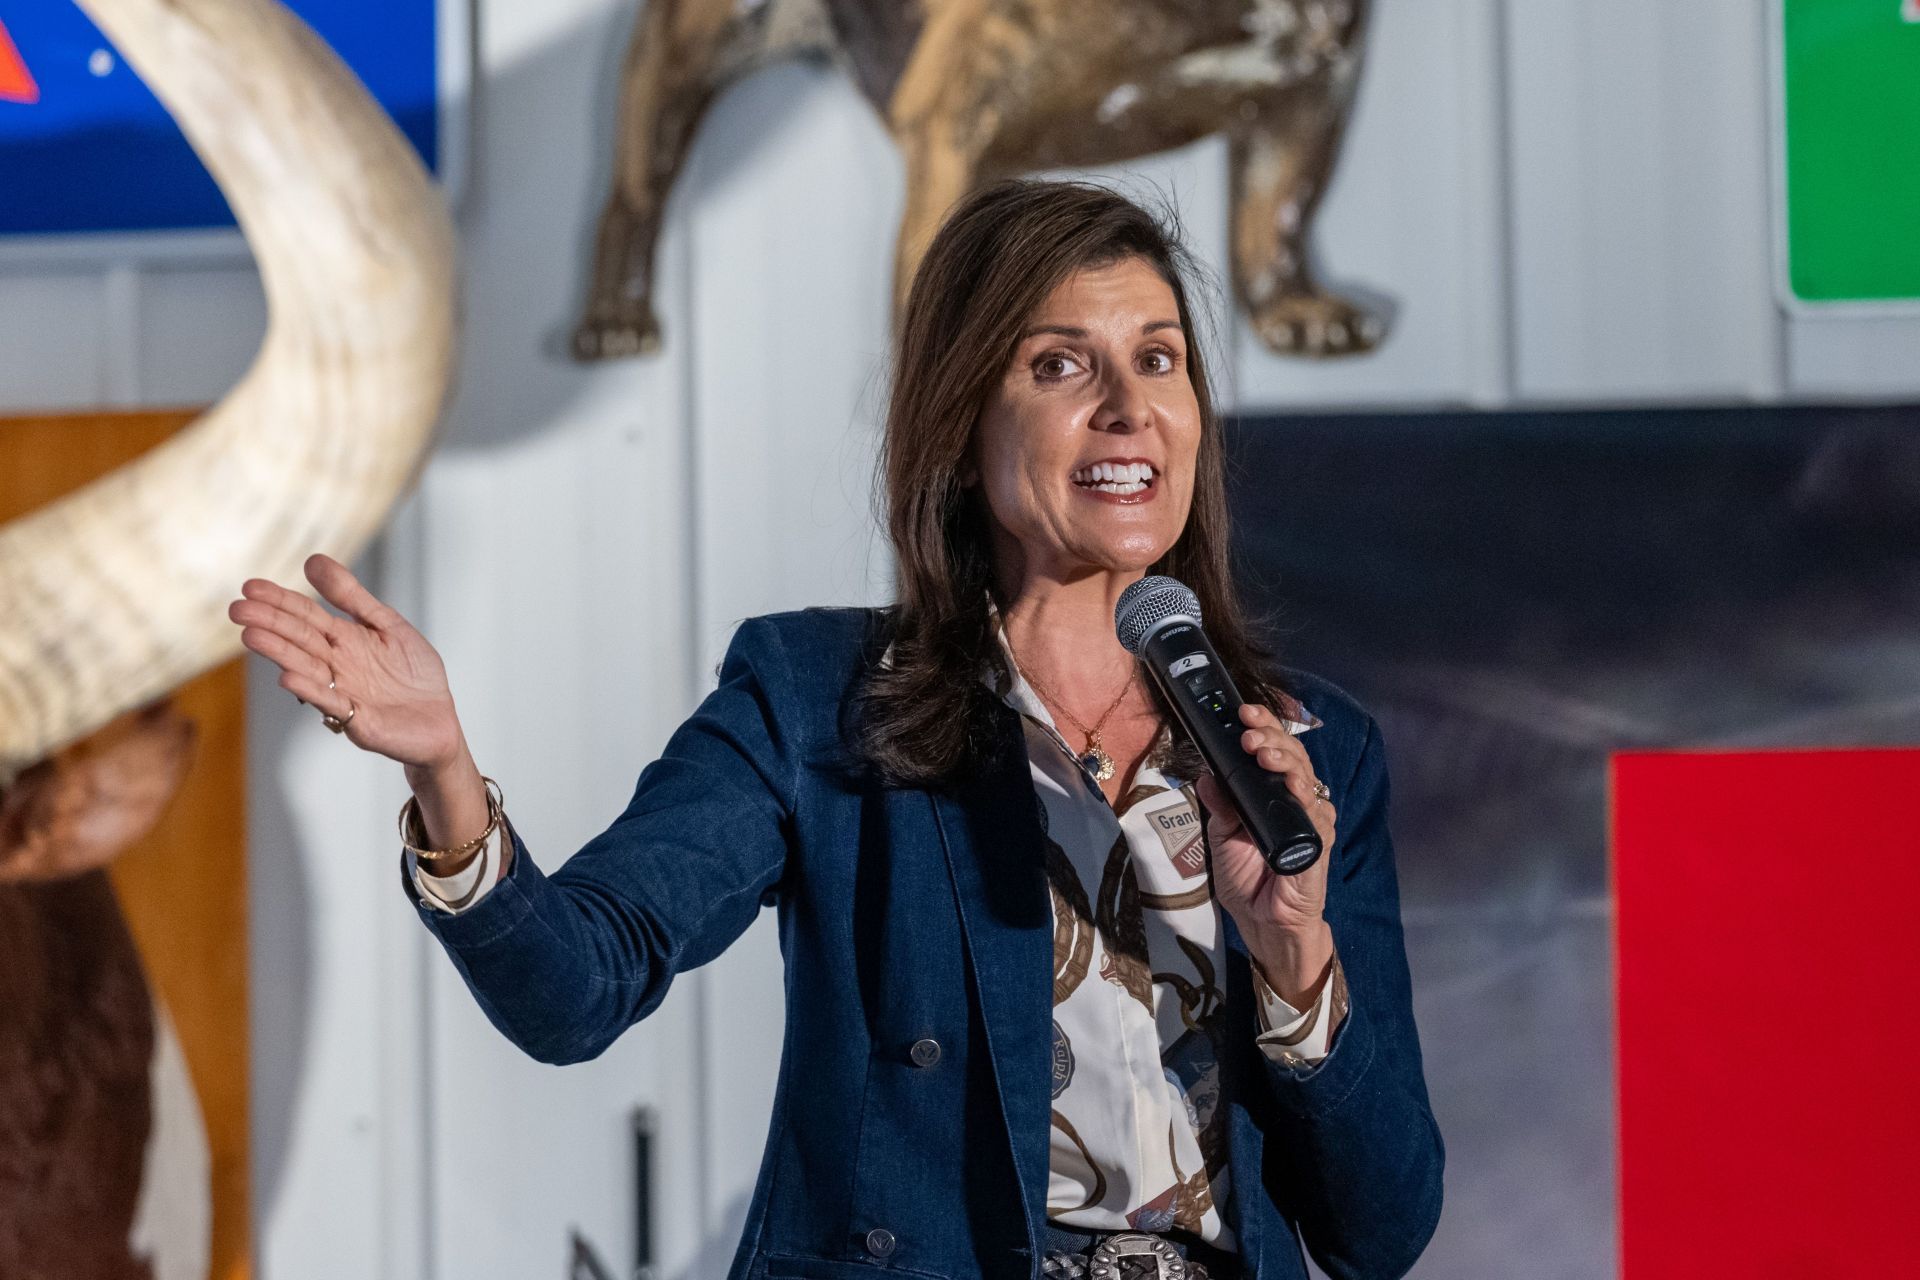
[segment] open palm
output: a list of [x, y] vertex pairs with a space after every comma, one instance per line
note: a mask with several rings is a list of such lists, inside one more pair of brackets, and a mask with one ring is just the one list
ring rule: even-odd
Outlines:
[[441, 656], [401, 614], [372, 595], [341, 562], [319, 552], [305, 560], [303, 571], [321, 597], [347, 614], [335, 615], [305, 595], [263, 578], [247, 578], [227, 613], [241, 627], [241, 644], [280, 666], [279, 685], [327, 714], [346, 721], [345, 735], [358, 746], [410, 766], [430, 769], [456, 757], [462, 735]]

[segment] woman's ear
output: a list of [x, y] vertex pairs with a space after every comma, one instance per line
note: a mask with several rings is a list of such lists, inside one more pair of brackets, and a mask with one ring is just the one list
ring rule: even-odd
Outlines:
[[961, 488], [973, 488], [979, 483], [979, 473], [971, 458], [962, 460], [958, 469], [957, 476]]

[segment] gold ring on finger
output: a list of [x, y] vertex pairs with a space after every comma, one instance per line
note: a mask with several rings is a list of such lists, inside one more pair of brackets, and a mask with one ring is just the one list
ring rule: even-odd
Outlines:
[[1312, 789], [1314, 796], [1319, 800], [1324, 802], [1330, 799], [1330, 789], [1324, 782], [1317, 780], [1313, 783]]
[[337, 734], [342, 733], [357, 711], [356, 707], [349, 700], [349, 710], [347, 716], [343, 718], [323, 713], [322, 721], [326, 728]]

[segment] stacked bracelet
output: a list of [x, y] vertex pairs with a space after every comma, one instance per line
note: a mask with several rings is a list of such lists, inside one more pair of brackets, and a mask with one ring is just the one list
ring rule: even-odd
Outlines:
[[489, 815], [488, 825], [480, 835], [460, 846], [443, 850], [433, 850], [421, 847], [414, 839], [425, 840], [424, 829], [419, 817], [416, 797], [410, 795], [401, 808], [398, 821], [403, 847], [413, 853], [418, 860], [434, 862], [456, 858], [478, 848], [491, 836], [503, 819], [503, 801], [497, 783], [489, 777], [482, 777], [487, 790]]

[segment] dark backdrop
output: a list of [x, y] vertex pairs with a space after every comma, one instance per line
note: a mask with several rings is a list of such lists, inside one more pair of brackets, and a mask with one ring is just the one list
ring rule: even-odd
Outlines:
[[[1611, 1280], [1615, 1273], [1611, 951], [1606, 838], [1606, 757], [1617, 748], [1916, 744], [1920, 726], [1920, 409], [1805, 408], [1616, 412], [1297, 416], [1242, 419], [1228, 428], [1240, 579], [1251, 601], [1274, 622], [1283, 661], [1332, 678], [1378, 717], [1387, 749], [1403, 909], [1428, 1081], [1448, 1149], [1447, 1206], [1437, 1238], [1413, 1274], [1423, 1280]], [[1782, 922], [1844, 928], [1782, 885]], [[1783, 1010], [1783, 1050], [1807, 1050], [1789, 1037], [1795, 1011]], [[1845, 850], [1820, 850], [1844, 875]]]

